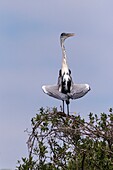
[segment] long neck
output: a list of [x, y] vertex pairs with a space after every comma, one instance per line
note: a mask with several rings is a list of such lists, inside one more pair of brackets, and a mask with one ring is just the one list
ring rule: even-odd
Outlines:
[[62, 72], [62, 76], [64, 73], [65, 72], [69, 72], [67, 61], [67, 59], [65, 47], [63, 42], [61, 43], [62, 53], [62, 70], [61, 68]]
[[65, 94], [70, 93], [72, 83], [72, 79], [70, 74], [68, 66], [67, 61], [66, 51], [63, 43], [61, 43], [62, 53], [62, 63], [61, 74], [61, 78], [60, 76], [61, 80], [61, 84], [60, 88], [61, 92]]

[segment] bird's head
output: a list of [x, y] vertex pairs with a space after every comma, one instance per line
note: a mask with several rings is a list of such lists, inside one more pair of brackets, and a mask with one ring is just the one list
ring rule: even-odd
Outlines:
[[62, 33], [60, 36], [61, 43], [63, 43], [65, 40], [66, 39], [69, 37], [76, 35], [73, 33]]

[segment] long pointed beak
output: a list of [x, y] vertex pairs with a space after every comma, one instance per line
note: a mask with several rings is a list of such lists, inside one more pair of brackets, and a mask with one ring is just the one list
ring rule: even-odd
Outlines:
[[73, 33], [67, 33], [67, 37], [75, 36], [75, 34]]

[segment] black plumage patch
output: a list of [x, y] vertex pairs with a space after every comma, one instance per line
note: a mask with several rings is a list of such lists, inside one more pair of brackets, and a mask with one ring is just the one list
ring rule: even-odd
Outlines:
[[71, 85], [72, 80], [71, 79], [71, 75], [70, 77], [69, 73], [64, 73], [62, 77], [62, 93], [66, 93], [64, 94], [70, 93]]
[[71, 89], [72, 81], [71, 75], [71, 71], [69, 70], [70, 71], [66, 73], [65, 71], [63, 75], [62, 74], [61, 70], [59, 70], [59, 75], [58, 79], [59, 91], [65, 94], [70, 93]]

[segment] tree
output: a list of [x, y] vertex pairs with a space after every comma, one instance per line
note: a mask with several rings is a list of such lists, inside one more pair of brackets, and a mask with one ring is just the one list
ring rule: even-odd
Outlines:
[[89, 113], [89, 121], [86, 121], [79, 116], [70, 115], [69, 116], [62, 112], [57, 111], [57, 107], [52, 109], [53, 110], [41, 108], [39, 112], [31, 121], [32, 131], [28, 133], [29, 137], [27, 142], [29, 154], [29, 158], [22, 158], [22, 161], [17, 162], [19, 163], [17, 170], [75, 170], [113, 170], [113, 116], [112, 109], [109, 110], [109, 114], [101, 113], [99, 118], [98, 114]]

